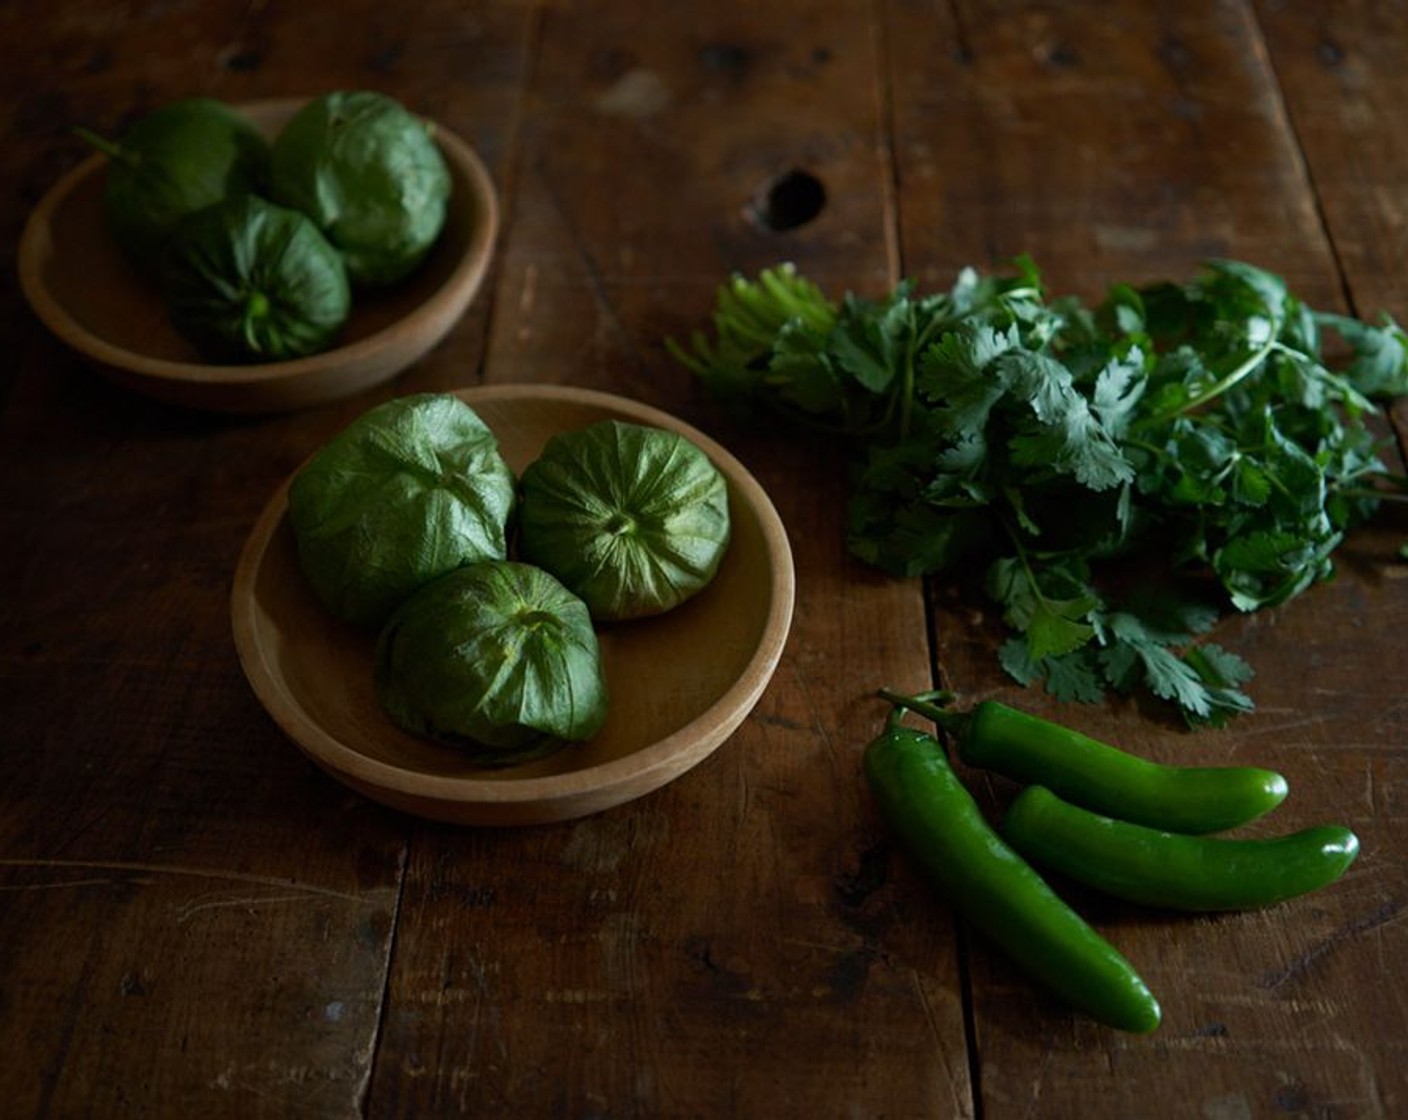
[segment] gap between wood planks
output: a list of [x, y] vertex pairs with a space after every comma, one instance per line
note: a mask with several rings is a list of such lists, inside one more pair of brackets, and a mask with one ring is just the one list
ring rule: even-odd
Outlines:
[[1342, 259], [1332, 231], [1322, 195], [1295, 124], [1280, 74], [1277, 69], [1254, 0], [1244, 0], [1242, 7], [1248, 30], [1247, 38], [1255, 53], [1256, 60], [1266, 76], [1267, 95], [1274, 109], [1276, 119], [1285, 135], [1288, 148], [1292, 151], [1306, 192], [1310, 198], [1322, 236], [1335, 267], [1336, 279], [1347, 313], [1357, 317], [1359, 313]]

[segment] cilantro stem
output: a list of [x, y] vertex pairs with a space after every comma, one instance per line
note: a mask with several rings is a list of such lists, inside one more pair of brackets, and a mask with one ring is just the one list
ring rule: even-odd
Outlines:
[[916, 363], [931, 335], [939, 326], [950, 321], [949, 316], [933, 314], [919, 331], [915, 329], [915, 310], [912, 304], [909, 309], [909, 328], [906, 342], [900, 404], [901, 409], [899, 426], [901, 439], [906, 439], [909, 433], [910, 420], [914, 397], [917, 372]]
[[1135, 425], [1136, 429], [1155, 427], [1193, 411], [1224, 394], [1256, 370], [1274, 351], [1287, 349], [1276, 337], [1273, 331], [1268, 341], [1250, 354], [1235, 368], [1212, 384], [1176, 407], [1159, 412], [1145, 418]]
[[906, 341], [900, 390], [899, 440], [903, 441], [908, 439], [912, 407], [915, 377], [916, 336], [914, 329], [914, 312], [912, 304], [908, 310], [909, 328], [906, 332]]

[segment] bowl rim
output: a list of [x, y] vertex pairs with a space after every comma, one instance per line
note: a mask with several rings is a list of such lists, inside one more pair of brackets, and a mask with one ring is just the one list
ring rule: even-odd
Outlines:
[[[215, 383], [228, 386], [257, 385], [319, 372], [332, 363], [355, 363], [377, 355], [390, 339], [435, 316], [462, 291], [477, 289], [487, 273], [502, 217], [493, 179], [472, 146], [432, 117], [422, 117], [433, 126], [433, 137], [449, 162], [461, 169], [469, 185], [476, 213], [467, 248], [445, 279], [423, 302], [405, 316], [358, 340], [300, 358], [277, 362], [227, 365], [153, 357], [109, 342], [78, 322], [41, 279], [49, 245], [45, 235], [54, 215], [75, 190], [107, 165], [109, 156], [95, 152], [61, 176], [30, 213], [22, 231], [17, 254], [17, 268], [22, 292], [38, 317], [52, 333], [92, 361], [134, 373], [158, 382]], [[229, 107], [244, 115], [293, 111], [310, 101], [310, 97], [281, 97], [234, 103]]]
[[[717, 465], [744, 501], [757, 512], [768, 560], [769, 607], [760, 637], [738, 677], [715, 701], [678, 730], [627, 755], [581, 769], [521, 778], [438, 775], [372, 758], [337, 739], [307, 714], [272, 668], [258, 639], [259, 621], [254, 586], [266, 554], [286, 514], [287, 478], [266, 504], [241, 551], [231, 594], [232, 622], [236, 647], [245, 675], [265, 709], [294, 743], [315, 761], [364, 789], [368, 786], [438, 803], [502, 807], [561, 802], [605, 794], [670, 771], [664, 780], [698, 763], [731, 735], [760, 699], [780, 660], [790, 631], [796, 591], [795, 568], [784, 524], [766, 491], [730, 451], [688, 423], [649, 404], [603, 391], [555, 384], [503, 383], [449, 390], [468, 404], [511, 398], [566, 401], [604, 408], [646, 424], [667, 425], [695, 442]], [[664, 783], [647, 781], [642, 793]]]

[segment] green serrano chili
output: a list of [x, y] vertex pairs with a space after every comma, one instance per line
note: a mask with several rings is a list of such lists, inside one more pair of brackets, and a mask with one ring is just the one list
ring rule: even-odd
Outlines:
[[1177, 834], [1113, 819], [1068, 803], [1041, 786], [1027, 786], [1015, 799], [1001, 823], [1001, 832], [1011, 845], [1033, 862], [1116, 897], [1156, 907], [1195, 911], [1239, 910], [1266, 906], [1319, 889], [1339, 879], [1358, 854], [1359, 842], [1352, 830], [1338, 826], [1319, 826], [1276, 837], [1237, 839]]
[[1160, 1020], [1160, 1005], [1128, 961], [1056, 895], [1043, 878], [994, 831], [949, 764], [944, 748], [934, 736], [899, 724], [902, 711], [894, 710], [884, 732], [866, 747], [863, 769], [887, 823], [961, 916], [1001, 948], [1026, 973], [1074, 1007], [1111, 1027], [1141, 1033], [1155, 1030]]
[[1271, 770], [1245, 766], [1170, 766], [1149, 761], [1061, 726], [994, 701], [982, 701], [967, 712], [952, 711], [926, 697], [904, 697], [882, 689], [884, 697], [931, 720], [954, 740], [956, 751], [964, 763], [1004, 775], [1014, 781], [1044, 785], [1063, 798], [1091, 810], [1142, 825], [1181, 833], [1202, 834], [1233, 828], [1259, 818], [1280, 804], [1289, 792], [1285, 777]]

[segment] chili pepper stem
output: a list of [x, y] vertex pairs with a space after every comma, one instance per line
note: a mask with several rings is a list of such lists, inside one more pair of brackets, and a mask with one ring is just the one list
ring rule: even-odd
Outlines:
[[947, 690], [938, 690], [911, 695], [904, 695], [887, 688], [880, 688], [878, 695], [895, 706], [897, 710], [909, 710], [930, 720], [946, 733], [952, 735], [959, 735], [967, 725], [969, 719], [968, 714], [947, 709], [944, 705], [954, 699], [955, 694]]

